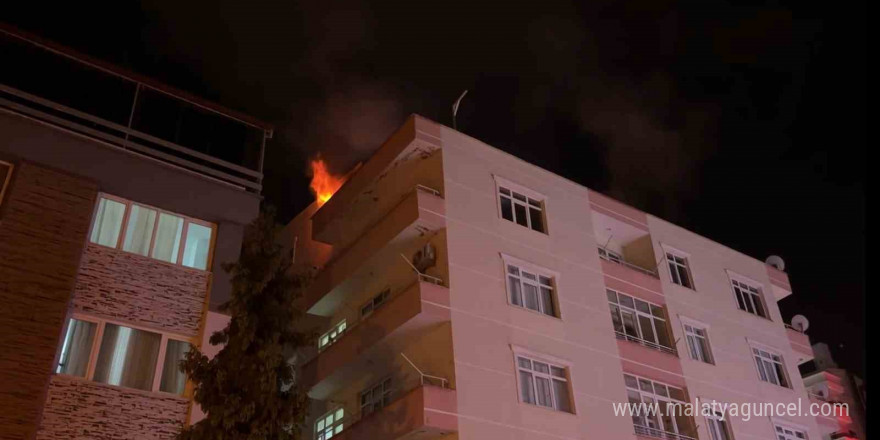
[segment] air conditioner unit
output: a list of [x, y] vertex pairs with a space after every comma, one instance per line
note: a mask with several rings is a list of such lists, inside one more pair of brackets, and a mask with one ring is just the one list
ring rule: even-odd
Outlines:
[[434, 247], [429, 241], [418, 251], [412, 256], [412, 265], [421, 273], [425, 273], [427, 269], [433, 267], [436, 263], [436, 252]]

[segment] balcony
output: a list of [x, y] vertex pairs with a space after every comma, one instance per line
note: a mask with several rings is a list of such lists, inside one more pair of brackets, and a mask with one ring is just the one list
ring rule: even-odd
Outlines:
[[666, 431], [637, 424], [634, 424], [635, 433], [638, 437], [642, 437], [654, 439], [679, 440], [695, 440], [697, 438], [677, 433]]
[[810, 341], [809, 336], [805, 333], [791, 326], [786, 324], [786, 333], [792, 348], [798, 357], [797, 362], [798, 365], [802, 364], [814, 359], [814, 355]]
[[381, 403], [363, 406], [360, 401], [355, 405], [346, 405], [342, 407], [346, 416], [342, 419], [343, 430], [333, 435], [333, 439], [346, 440], [375, 439], [395, 440], [399, 439], [418, 440], [437, 439], [458, 431], [458, 427], [456, 391], [450, 388], [447, 380], [443, 378], [424, 374], [416, 370], [413, 374], [395, 374], [389, 378], [395, 384], [387, 397], [382, 396]]
[[8, 112], [94, 140], [104, 146], [151, 159], [168, 166], [207, 178], [246, 192], [259, 194], [261, 190], [263, 160], [265, 141], [272, 137], [272, 128], [267, 124], [112, 65], [89, 57], [38, 37], [0, 26], [0, 42], [5, 62], [0, 74], [0, 112]]
[[302, 371], [302, 380], [310, 389], [309, 395], [314, 399], [324, 400], [371, 366], [394, 357], [410, 342], [439, 325], [450, 320], [449, 293], [447, 288], [430, 279], [420, 279], [413, 284], [390, 297], [384, 304], [361, 320], [346, 328], [345, 332], [330, 345], [326, 347], [314, 358], [305, 364]]
[[[436, 193], [413, 187], [403, 197], [387, 214], [365, 232], [347, 248], [336, 253], [320, 272], [304, 294], [302, 308], [312, 314], [323, 316], [330, 316], [342, 307], [347, 299], [375, 280], [374, 274], [385, 274], [386, 279], [394, 268], [401, 269], [410, 277], [413, 272], [402, 259], [401, 255], [410, 256], [416, 248], [433, 239], [438, 253], [438, 266], [442, 266], [441, 272], [445, 272], [445, 237], [441, 234], [445, 226], [445, 202]], [[439, 239], [431, 238], [440, 235]]]
[[623, 341], [628, 341], [640, 345], [647, 348], [678, 357], [677, 349], [669, 347], [639, 338], [615, 331], [615, 335], [617, 339]]
[[[633, 209], [607, 198], [598, 198], [591, 194], [592, 220], [601, 266], [605, 275], [637, 285], [655, 292], [662, 292], [658, 275], [652, 239], [645, 224], [633, 220], [617, 212], [626, 210], [633, 211]], [[596, 205], [596, 200], [604, 201], [604, 205]]]

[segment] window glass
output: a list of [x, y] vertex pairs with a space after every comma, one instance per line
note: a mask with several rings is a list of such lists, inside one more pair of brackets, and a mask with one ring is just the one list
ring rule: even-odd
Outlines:
[[554, 301], [554, 291], [552, 278], [547, 276], [536, 274], [517, 267], [511, 264], [507, 264], [508, 282], [508, 290], [511, 304], [543, 313], [550, 316], [559, 316], [557, 307]]
[[89, 359], [97, 326], [95, 323], [74, 319], [70, 319], [66, 333], [63, 341], [56, 373], [65, 374], [81, 377], [86, 377]]
[[573, 412], [568, 379], [565, 368], [543, 362], [531, 360], [523, 357], [517, 357], [517, 365], [521, 398], [522, 402], [567, 412]]
[[177, 340], [169, 339], [167, 344], [160, 385], [160, 391], [181, 395], [184, 393], [186, 384], [186, 376], [180, 367], [180, 363], [184, 360], [186, 355], [190, 349], [190, 344], [186, 342]]
[[212, 240], [213, 228], [190, 222], [187, 227], [186, 242], [184, 251], [182, 265], [189, 267], [203, 270], [207, 269], [208, 259]]
[[543, 215], [543, 203], [538, 200], [532, 199], [515, 191], [512, 191], [507, 188], [499, 187], [499, 199], [502, 218], [539, 232], [546, 232]]
[[100, 198], [96, 212], [90, 240], [92, 243], [115, 248], [118, 244], [119, 235], [121, 230], [125, 212], [125, 204], [102, 197]]
[[95, 370], [94, 380], [98, 382], [144, 390], [151, 390], [161, 341], [161, 335], [154, 333], [107, 323], [105, 326]]
[[180, 217], [164, 213], [160, 213], [154, 242], [152, 252], [152, 257], [159, 260], [172, 263], [176, 263], [183, 230], [184, 220]]
[[149, 254], [150, 247], [157, 211], [137, 205], [131, 205], [130, 212], [123, 245], [123, 250], [145, 256]]

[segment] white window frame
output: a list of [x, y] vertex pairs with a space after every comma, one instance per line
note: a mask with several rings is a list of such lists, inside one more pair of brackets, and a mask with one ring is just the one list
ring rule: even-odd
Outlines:
[[[773, 420], [773, 423], [775, 439], [780, 440], [809, 440], [808, 428], [788, 422]], [[797, 435], [801, 433], [801, 437]]]
[[[344, 430], [345, 420], [345, 411], [343, 407], [339, 406], [321, 415], [315, 422], [315, 440], [326, 440], [336, 436]], [[333, 419], [328, 426], [327, 421], [331, 416]], [[323, 426], [319, 429], [318, 426], [323, 422]]]
[[[558, 287], [560, 276], [558, 272], [539, 266], [503, 253], [501, 253], [501, 259], [503, 264], [502, 271], [507, 301], [509, 305], [518, 308], [552, 318], [562, 319], [561, 305], [559, 298]], [[537, 310], [527, 307], [525, 303], [524, 294], [523, 283], [531, 285], [535, 287], [538, 295], [537, 299], [538, 305]], [[552, 304], [555, 310], [553, 314], [545, 313], [543, 301], [541, 301], [541, 287], [549, 288], [551, 297]], [[520, 284], [521, 304], [517, 304], [512, 301], [513, 293], [511, 287], [511, 282], [510, 277], [516, 278]], [[518, 269], [518, 274], [512, 274], [508, 272], [508, 266], [512, 266]], [[523, 272], [534, 275], [534, 279], [522, 276]], [[541, 280], [542, 277], [550, 280], [549, 284]]]
[[[791, 378], [788, 372], [782, 351], [761, 343], [749, 340], [750, 355], [754, 363], [760, 381], [784, 388], [793, 389]], [[785, 383], [784, 385], [780, 380], [780, 370]], [[772, 368], [776, 365], [780, 365], [780, 369]], [[770, 366], [770, 370], [768, 373], [768, 364], [775, 364]], [[774, 359], [774, 355], [778, 360]]]
[[606, 248], [598, 247], [598, 252], [601, 259], [602, 259], [620, 264], [626, 264], [626, 260], [624, 258], [621, 254]]
[[[671, 283], [691, 290], [696, 290], [694, 277], [690, 261], [690, 255], [684, 252], [667, 245], [661, 243], [661, 247], [664, 254], [663, 258], [667, 272], [669, 273]], [[670, 265], [674, 265], [677, 267], [683, 267], [687, 276], [687, 280], [690, 286], [683, 284], [680, 280], [682, 275], [677, 271], [673, 272]], [[674, 260], [676, 258], [683, 260], [683, 263]], [[670, 261], [670, 254], [674, 258]], [[679, 278], [679, 282], [675, 280]]]
[[[686, 346], [691, 359], [697, 361], [712, 365], [715, 365], [714, 353], [713, 353], [711, 340], [709, 335], [710, 331], [710, 325], [702, 322], [679, 315], [679, 320], [682, 326]], [[702, 350], [697, 348], [695, 344], [696, 340], [692, 345], [692, 339], [701, 338], [705, 340], [705, 346], [709, 353], [702, 353]], [[704, 334], [702, 336], [693, 331], [688, 328], [695, 330], [702, 330]], [[694, 352], [700, 353], [695, 356]]]
[[[615, 302], [607, 298], [612, 316], [615, 316], [615, 306], [624, 332], [614, 329], [616, 336], [620, 339], [636, 342], [649, 347], [672, 354], [676, 354], [673, 335], [667, 317], [666, 307], [641, 299], [627, 293], [621, 292], [615, 289], [606, 288], [606, 296], [615, 295]], [[655, 341], [649, 340], [645, 337], [639, 317], [648, 319], [651, 324], [651, 330], [654, 335]], [[624, 316], [627, 312], [633, 316], [636, 335], [630, 335], [626, 333], [626, 325]], [[658, 328], [662, 329], [669, 342], [668, 346], [660, 343]], [[621, 295], [633, 299], [633, 308], [623, 304], [620, 299]], [[647, 304], [650, 312], [645, 312], [637, 308], [636, 301]], [[659, 308], [662, 317], [653, 314], [655, 308]]]
[[[326, 332], [321, 335], [318, 339], [318, 346], [319, 352], [325, 350], [336, 342], [346, 333], [347, 327], [347, 323], [346, 319], [342, 319], [334, 325]], [[327, 338], [327, 343], [323, 342], [326, 336]]]
[[0, 205], [2, 207], [6, 191], [9, 186], [15, 167], [12, 163], [6, 161], [0, 160], [0, 167], [7, 167], [7, 172], [5, 178], [2, 180], [0, 180]]
[[[730, 270], [727, 270], [728, 275], [732, 292], [734, 296], [734, 302], [737, 309], [758, 317], [770, 320], [770, 315], [764, 293], [764, 284], [752, 279], [736, 273]], [[756, 301], [764, 313], [763, 315], [757, 313]], [[740, 297], [742, 297], [746, 308], [740, 307]], [[747, 310], [750, 305], [753, 311]]]
[[732, 426], [728, 418], [724, 417], [723, 413], [713, 410], [712, 413], [705, 416], [707, 429], [709, 432], [709, 440], [734, 440]]
[[[523, 404], [551, 410], [566, 414], [577, 414], [577, 407], [575, 403], [574, 387], [571, 376], [572, 368], [571, 362], [559, 358], [538, 353], [515, 345], [510, 345], [513, 352], [513, 366], [516, 385], [516, 400]], [[570, 411], [557, 408], [556, 393], [553, 389], [553, 380], [564, 382], [568, 390], [568, 403]], [[550, 402], [552, 406], [538, 405], [538, 393], [536, 376], [549, 380], [550, 388]], [[520, 379], [520, 370], [532, 375], [532, 392], [535, 397], [535, 402], [528, 402], [522, 399], [524, 385]], [[544, 373], [531, 369], [520, 367], [519, 358], [527, 359], [533, 363], [537, 362], [548, 365], [548, 372]], [[564, 377], [553, 374], [553, 368], [562, 369]]]
[[[360, 411], [362, 416], [375, 412], [380, 411], [387, 406], [391, 404], [393, 398], [394, 382], [392, 376], [388, 376], [374, 383], [362, 390], [358, 395], [358, 402]], [[367, 393], [371, 394], [365, 402], [364, 397]]]
[[[91, 241], [92, 234], [100, 201], [103, 198], [126, 205], [116, 245], [111, 247], [118, 250], [147, 258], [167, 264], [171, 264], [185, 269], [211, 272], [218, 230], [215, 224], [145, 204], [136, 202], [106, 193], [98, 193], [91, 219], [88, 235], [88, 243], [93, 245], [104, 246]], [[156, 211], [156, 218], [154, 222], [148, 254], [145, 256], [123, 250], [124, 241], [128, 226], [132, 206], [138, 206], [145, 209]], [[176, 261], [172, 263], [152, 256], [160, 214], [164, 214], [180, 218], [184, 221]], [[186, 245], [187, 236], [190, 224], [194, 224], [212, 229], [210, 242], [205, 269], [201, 269], [183, 265], [183, 261]]]
[[[624, 384], [629, 399], [631, 393], [638, 393], [639, 401], [647, 405], [658, 404], [662, 401], [666, 404], [687, 404], [687, 392], [682, 388], [626, 372], [624, 372]], [[682, 433], [682, 429], [678, 425], [678, 420], [672, 416], [665, 418], [661, 407], [660, 413], [654, 415], [653, 419], [643, 416], [639, 416], [639, 420], [644, 420], [644, 424], [639, 424], [635, 416], [633, 416], [633, 422], [637, 433], [654, 437], [666, 438], [670, 433], [688, 438], [687, 434]], [[672, 398], [669, 388], [680, 391], [683, 399]], [[635, 387], [627, 383], [626, 376], [634, 377], [637, 383]], [[643, 390], [644, 382], [650, 382], [651, 390]], [[665, 396], [657, 392], [658, 387], [667, 390]], [[644, 432], [639, 433], [641, 427]]]
[[[390, 288], [383, 289], [379, 294], [372, 297], [367, 301], [363, 303], [359, 309], [360, 317], [365, 318], [373, 313], [382, 306], [388, 303], [391, 295], [391, 291]], [[370, 310], [367, 310], [368, 306]]]
[[[89, 352], [90, 353], [85, 377], [74, 376], [63, 373], [52, 373], [55, 374], [94, 382], [94, 376], [106, 325], [110, 324], [161, 335], [159, 352], [158, 352], [152, 385], [150, 390], [139, 390], [177, 396], [178, 394], [161, 391], [160, 388], [168, 342], [172, 340], [189, 343], [192, 348], [199, 348], [196, 339], [178, 334], [162, 331], [133, 324], [79, 313], [72, 313], [65, 322], [64, 332], [61, 337], [65, 339], [71, 319], [96, 324], [95, 332]], [[183, 396], [187, 396], [191, 392], [188, 378], [187, 383]], [[129, 389], [136, 389], [118, 385], [114, 385], [101, 382], [97, 382], [105, 385]], [[57, 371], [58, 365], [61, 360], [57, 355], [53, 371]], [[61, 347], [59, 347], [59, 356]]]
[[[499, 218], [530, 230], [549, 235], [546, 202], [548, 198], [544, 195], [510, 181], [501, 177], [493, 175], [495, 182], [495, 199]], [[505, 219], [503, 215], [501, 201], [502, 197], [511, 200], [512, 219]], [[532, 224], [531, 215], [532, 208], [538, 210], [540, 214], [543, 230], [535, 229]], [[515, 208], [516, 205], [524, 206], [526, 212], [525, 225], [518, 223]], [[514, 197], [514, 193], [526, 199], [525, 201]], [[507, 195], [502, 193], [502, 189], [506, 190], [511, 194]]]

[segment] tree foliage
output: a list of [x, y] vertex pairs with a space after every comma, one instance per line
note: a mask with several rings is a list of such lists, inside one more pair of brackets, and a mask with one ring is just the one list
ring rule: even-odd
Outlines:
[[306, 277], [291, 274], [289, 256], [277, 242], [278, 229], [272, 210], [264, 210], [255, 221], [246, 227], [240, 258], [237, 262], [225, 265], [223, 269], [231, 274], [232, 293], [229, 301], [221, 306], [221, 311], [231, 316], [228, 326], [211, 336], [210, 344], [224, 344], [221, 351], [211, 360], [194, 348], [180, 365], [194, 384], [194, 400], [207, 412], [207, 417], [194, 425], [186, 428], [178, 436], [178, 440], [297, 440], [307, 411], [308, 399], [305, 390], [297, 385], [295, 371], [286, 354], [310, 341], [311, 335], [294, 327], [302, 314], [293, 304], [305, 285]]

